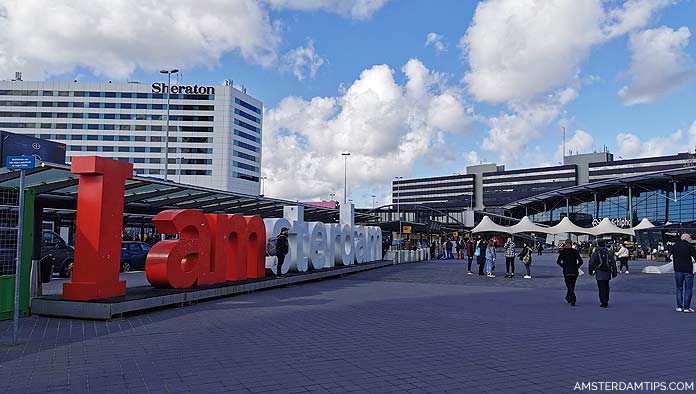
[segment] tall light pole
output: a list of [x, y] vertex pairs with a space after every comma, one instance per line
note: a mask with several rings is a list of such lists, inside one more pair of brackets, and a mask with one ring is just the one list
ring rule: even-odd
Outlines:
[[165, 132], [165, 144], [164, 148], [165, 152], [164, 165], [164, 179], [167, 180], [168, 178], [168, 170], [169, 148], [169, 134], [170, 112], [170, 107], [171, 85], [171, 75], [177, 73], [178, 73], [179, 69], [173, 69], [169, 70], [161, 70], [160, 73], [168, 75], [167, 92], [167, 104]]
[[396, 182], [395, 183], [397, 187], [397, 214], [399, 218], [399, 237], [398, 250], [402, 249], [401, 248], [402, 232], [402, 219], [400, 213], [400, 187], [398, 183], [399, 180], [403, 179], [403, 176], [396, 176], [395, 178]]
[[565, 157], [566, 151], [566, 146], [565, 148], [566, 140], [566, 130], [565, 126], [560, 126], [562, 127], [563, 139], [563, 143], [562, 147], [563, 151], [563, 158]]
[[374, 211], [375, 205], [375, 199], [376, 195], [371, 195], [372, 201], [372, 208]]
[[266, 176], [262, 176], [261, 178], [260, 176], [261, 184], [261, 192], [260, 196], [264, 196], [264, 186], [265, 182], [264, 181], [269, 178]]
[[347, 159], [350, 154], [349, 152], [344, 152], [346, 153], [341, 153], [342, 156], [344, 156], [344, 205], [347, 204]]

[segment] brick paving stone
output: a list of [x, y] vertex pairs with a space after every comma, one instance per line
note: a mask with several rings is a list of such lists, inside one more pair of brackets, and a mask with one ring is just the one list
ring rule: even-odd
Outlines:
[[[334, 279], [204, 302], [188, 307], [164, 309], [105, 322], [30, 317], [21, 320], [22, 345], [15, 347], [0, 345], [0, 393], [375, 393], [555, 393], [572, 392], [576, 382], [601, 381], [691, 381], [696, 372], [696, 355], [690, 342], [696, 316], [674, 312], [673, 276], [640, 274], [643, 262], [631, 262], [633, 272], [613, 280], [610, 307], [606, 310], [598, 307], [596, 284], [591, 277], [583, 276], [578, 279], [578, 306], [573, 308], [563, 302], [564, 284], [552, 254], [534, 259], [533, 279], [468, 276], [463, 261], [436, 261], [398, 265]], [[10, 334], [11, 322], [0, 322], [0, 336]]]

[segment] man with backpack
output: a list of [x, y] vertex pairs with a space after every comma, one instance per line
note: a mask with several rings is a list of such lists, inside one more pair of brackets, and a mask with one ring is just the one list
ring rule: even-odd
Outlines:
[[607, 308], [608, 306], [610, 290], [609, 282], [612, 278], [616, 278], [618, 273], [616, 263], [613, 254], [608, 251], [604, 240], [599, 240], [596, 247], [593, 252], [590, 259], [589, 270], [590, 275], [594, 275], [596, 277], [599, 293], [600, 307]]
[[285, 227], [283, 227], [280, 232], [280, 233], [276, 239], [276, 246], [277, 268], [277, 278], [283, 278], [282, 267], [285, 257], [289, 251], [288, 233], [289, 229]]

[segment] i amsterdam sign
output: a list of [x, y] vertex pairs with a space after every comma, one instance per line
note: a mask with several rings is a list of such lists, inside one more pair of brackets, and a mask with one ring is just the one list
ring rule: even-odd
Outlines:
[[203, 95], [215, 95], [215, 89], [213, 86], [185, 85], [172, 85], [170, 89], [167, 84], [159, 82], [152, 83], [152, 93], [160, 93], [167, 94], [165, 93], [180, 94]]
[[[275, 257], [269, 257], [271, 266], [265, 255], [266, 240], [285, 227], [289, 229], [289, 252], [283, 265], [283, 271], [305, 272], [309, 269], [319, 270], [379, 260], [382, 258], [382, 236], [380, 227], [354, 225], [352, 219], [341, 216], [340, 223], [305, 222], [299, 206], [283, 218], [263, 219], [259, 215], [218, 214], [189, 209], [163, 210], [153, 217], [152, 222], [161, 234], [177, 235], [176, 239], [163, 240], [153, 246], [146, 257], [145, 270], [147, 279], [153, 287], [181, 289], [265, 277], [267, 269], [272, 269]], [[63, 284], [63, 300], [85, 301], [126, 295], [126, 283], [119, 278], [124, 205], [125, 182], [133, 176], [133, 164], [95, 156], [74, 157], [70, 172], [79, 175], [73, 271], [70, 282]]]

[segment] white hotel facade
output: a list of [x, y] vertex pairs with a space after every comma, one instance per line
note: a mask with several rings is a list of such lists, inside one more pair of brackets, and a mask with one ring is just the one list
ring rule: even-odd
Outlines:
[[[167, 94], [166, 83], [105, 83], [0, 81], [0, 129], [19, 134], [29, 135], [66, 144], [66, 162], [70, 162], [73, 157], [97, 155], [133, 163], [136, 175], [164, 178], [166, 116], [167, 112]], [[259, 195], [263, 106], [261, 102], [232, 86], [172, 85], [170, 103], [168, 170], [167, 178], [172, 181], [254, 195]]]

